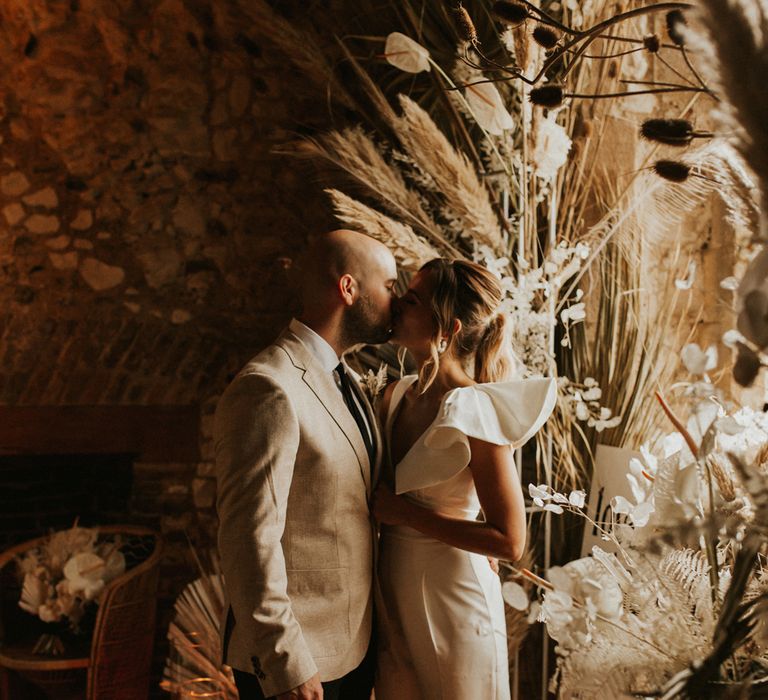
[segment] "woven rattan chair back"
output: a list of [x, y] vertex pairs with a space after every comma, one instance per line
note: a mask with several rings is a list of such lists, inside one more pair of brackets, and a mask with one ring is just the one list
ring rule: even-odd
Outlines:
[[[162, 545], [160, 536], [148, 528], [126, 525], [113, 525], [99, 527], [99, 536], [119, 536], [122, 542], [121, 549], [126, 559], [126, 572], [110, 582], [101, 595], [92, 637], [89, 659], [61, 659], [41, 657], [11, 666], [38, 684], [52, 690], [60, 676], [69, 670], [73, 673], [87, 669], [87, 689], [83, 700], [140, 700], [148, 696], [153, 642], [155, 633], [156, 599]], [[0, 579], [8, 580], [8, 568], [20, 554], [44, 543], [48, 537], [41, 537], [18, 545], [0, 554]]]

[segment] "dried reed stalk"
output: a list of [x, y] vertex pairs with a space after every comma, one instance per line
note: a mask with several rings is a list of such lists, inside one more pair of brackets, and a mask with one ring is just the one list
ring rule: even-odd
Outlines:
[[450, 242], [445, 239], [440, 228], [424, 208], [418, 194], [408, 188], [399, 169], [387, 163], [372, 138], [358, 126], [339, 131], [334, 131], [313, 139], [306, 139], [291, 146], [281, 148], [278, 152], [298, 157], [322, 160], [342, 170], [362, 193], [375, 199], [386, 211], [404, 221], [441, 247], [454, 254], [459, 253]]
[[436, 257], [441, 257], [439, 252], [416, 234], [410, 226], [397, 221], [335, 189], [326, 190], [332, 201], [337, 218], [342, 222], [379, 240], [390, 248], [401, 267], [412, 272], [417, 269], [425, 262]]
[[308, 28], [300, 29], [293, 23], [274, 10], [266, 0], [257, 0], [249, 3], [240, 3], [239, 6], [250, 20], [249, 30], [276, 46], [302, 74], [308, 81], [327, 93], [329, 103], [335, 102], [353, 110], [357, 103], [350, 95], [334, 71], [333, 67], [318, 42], [318, 37]]

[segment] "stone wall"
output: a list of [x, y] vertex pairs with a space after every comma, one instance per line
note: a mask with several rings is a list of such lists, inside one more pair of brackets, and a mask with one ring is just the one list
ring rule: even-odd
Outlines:
[[326, 228], [332, 223], [319, 187], [293, 163], [273, 154], [274, 146], [292, 137], [295, 124], [309, 130], [326, 127], [322, 96], [312, 91], [273, 48], [260, 44], [248, 0], [9, 0], [0, 6], [0, 233], [0, 404], [11, 406], [194, 405], [200, 409], [199, 462], [135, 462], [131, 511], [135, 520], [154, 524], [167, 538], [161, 593], [161, 638], [174, 596], [194, 574], [186, 537], [205, 548], [215, 530], [211, 432], [216, 399], [234, 372], [278, 333], [295, 308], [283, 261], [294, 256], [308, 231]]

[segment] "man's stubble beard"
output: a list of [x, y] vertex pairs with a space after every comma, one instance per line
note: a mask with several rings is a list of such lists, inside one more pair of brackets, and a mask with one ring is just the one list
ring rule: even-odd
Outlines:
[[377, 318], [376, 311], [368, 295], [361, 295], [356, 303], [348, 308], [342, 320], [342, 335], [347, 346], [362, 344], [378, 344], [387, 342], [391, 334], [391, 316], [385, 319]]

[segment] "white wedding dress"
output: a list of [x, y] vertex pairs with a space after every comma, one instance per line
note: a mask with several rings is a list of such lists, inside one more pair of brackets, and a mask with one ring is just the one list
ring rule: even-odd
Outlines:
[[[505, 619], [499, 576], [491, 570], [487, 557], [450, 546], [404, 526], [382, 526], [378, 567], [378, 654], [376, 700], [503, 700], [510, 697]], [[554, 408], [557, 387], [552, 379], [530, 379], [457, 388], [445, 394], [437, 417], [394, 468], [395, 490], [421, 506], [449, 516], [475, 521], [481, 511], [469, 464], [471, 455], [468, 436], [499, 445], [520, 446], [537, 432]], [[402, 378], [394, 388], [385, 424], [385, 438], [389, 444], [394, 416], [407, 389], [417, 380], [416, 375]]]

